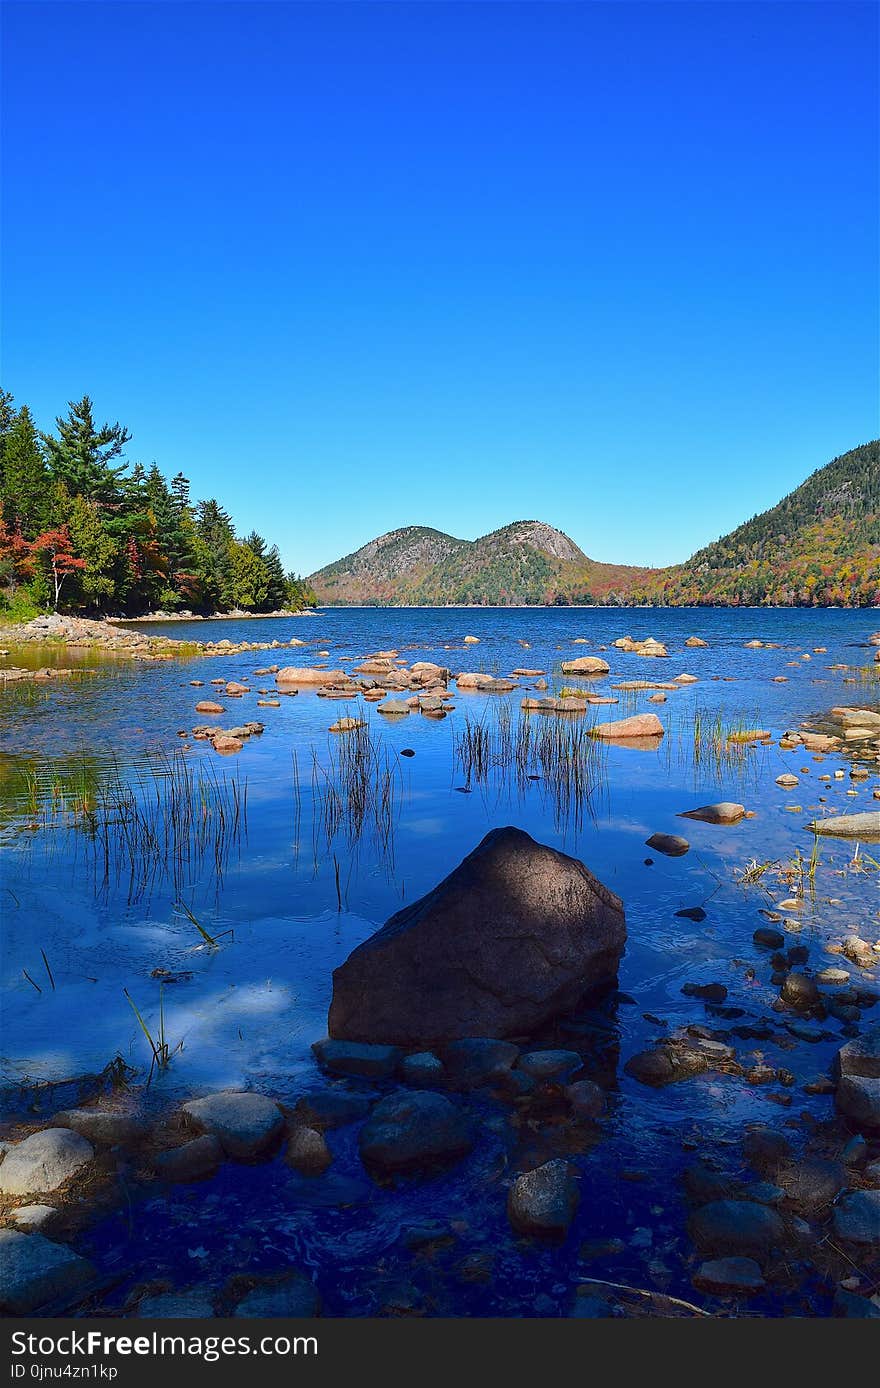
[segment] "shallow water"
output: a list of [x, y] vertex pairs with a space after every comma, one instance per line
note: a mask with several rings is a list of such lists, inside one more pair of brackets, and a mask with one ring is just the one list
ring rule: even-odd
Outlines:
[[[568, 1251], [520, 1250], [507, 1233], [503, 1201], [510, 1126], [501, 1108], [485, 1108], [484, 1139], [468, 1161], [439, 1179], [343, 1209], [313, 1208], [314, 1195], [278, 1161], [256, 1168], [226, 1168], [212, 1181], [145, 1204], [92, 1232], [92, 1245], [127, 1269], [127, 1284], [163, 1259], [181, 1284], [293, 1260], [315, 1268], [329, 1308], [360, 1315], [415, 1287], [430, 1313], [564, 1314], [578, 1241], [614, 1232], [629, 1242], [615, 1270], [681, 1289], [682, 1201], [672, 1175], [680, 1165], [683, 1130], [732, 1145], [747, 1119], [785, 1120], [763, 1090], [717, 1074], [655, 1092], [622, 1074], [623, 1063], [668, 1028], [713, 1021], [702, 1002], [681, 995], [683, 983], [721, 981], [747, 1017], [765, 1017], [776, 993], [750, 939], [769, 897], [788, 894], [772, 874], [748, 889], [734, 875], [752, 859], [789, 861], [814, 845], [805, 823], [824, 809], [869, 809], [876, 780], [816, 782], [849, 762], [766, 746], [719, 759], [695, 753], [694, 720], [780, 732], [839, 703], [878, 707], [880, 688], [867, 639], [878, 623], [871, 612], [761, 610], [645, 611], [603, 609], [339, 610], [308, 618], [155, 625], [156, 633], [187, 639], [309, 641], [304, 649], [152, 663], [101, 663], [74, 681], [15, 687], [0, 697], [3, 811], [3, 1074], [12, 1108], [19, 1082], [62, 1079], [100, 1069], [118, 1053], [145, 1078], [150, 1050], [122, 989], [127, 989], [153, 1031], [158, 1025], [160, 968], [181, 979], [164, 988], [164, 1021], [173, 1061], [150, 1087], [157, 1099], [243, 1085], [286, 1098], [320, 1081], [309, 1048], [325, 1031], [332, 969], [394, 911], [435, 885], [494, 827], [512, 823], [580, 858], [624, 901], [629, 932], [619, 983], [627, 1001], [610, 1005], [605, 1023], [614, 1046], [595, 1061], [614, 1094], [602, 1141], [583, 1159], [588, 1185]], [[620, 706], [589, 710], [590, 721], [655, 710], [668, 731], [658, 751], [609, 746], [596, 760], [594, 792], [579, 814], [561, 811], [551, 786], [491, 772], [483, 785], [468, 781], [453, 751], [467, 719], [494, 725], [503, 704], [517, 721], [521, 696], [459, 692], [450, 717], [386, 719], [369, 703], [357, 707], [390, 760], [399, 810], [387, 852], [379, 852], [368, 826], [357, 845], [343, 831], [329, 843], [314, 812], [311, 769], [339, 751], [329, 724], [355, 708], [304, 689], [275, 708], [256, 709], [256, 692], [225, 703], [224, 727], [259, 717], [266, 731], [228, 759], [189, 737], [183, 753], [195, 773], [246, 785], [246, 828], [224, 838], [218, 877], [213, 845], [170, 872], [145, 865], [129, 847], [105, 863], [93, 839], [58, 813], [49, 827], [28, 806], [28, 771], [82, 785], [115, 776], [150, 787], [185, 741], [177, 733], [209, 720], [193, 711], [220, 676], [272, 691], [273, 677], [251, 677], [266, 663], [317, 663], [349, 669], [368, 653], [395, 648], [401, 656], [505, 675], [520, 665], [545, 669], [552, 687], [580, 682], [559, 676], [559, 664], [627, 635], [663, 639], [671, 655], [663, 661], [608, 650], [612, 675], [590, 683], [601, 694], [622, 679], [668, 680], [685, 670], [699, 678], [653, 706], [645, 693], [620, 694]], [[876, 923], [878, 874], [851, 872], [852, 843], [823, 841], [815, 894], [792, 925], [818, 965], [823, 943]], [[401, 1225], [428, 1216], [461, 1219], [469, 1229], [446, 1260], [487, 1249], [500, 1252], [489, 1283], [389, 1258]], [[799, 1045], [783, 1036], [738, 1044], [741, 1060], [789, 1066], [800, 1083], [825, 1069], [839, 1039]], [[679, 819], [681, 810], [722, 799], [740, 800], [756, 815], [728, 829]], [[341, 1175], [363, 1181], [351, 1128], [329, 1136]], [[687, 835], [692, 851], [678, 860], [647, 852], [643, 841], [656, 830]], [[796, 1092], [795, 1106], [827, 1115], [829, 1101]], [[783, 769], [802, 776], [794, 791], [774, 785]], [[618, 1179], [627, 1166], [651, 1172], [646, 1183]], [[699, 924], [674, 913], [698, 904], [708, 913]], [[183, 907], [220, 943], [209, 948]], [[234, 1212], [218, 1243], [216, 1214]], [[779, 649], [744, 649], [750, 639], [779, 643]], [[707, 649], [683, 646], [692, 633], [709, 642]]]

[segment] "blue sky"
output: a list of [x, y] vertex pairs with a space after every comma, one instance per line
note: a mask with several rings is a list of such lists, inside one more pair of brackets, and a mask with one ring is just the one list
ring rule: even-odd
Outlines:
[[673, 563], [777, 499], [823, 462], [878, 433], [877, 8], [871, 3], [372, 3], [12, 3], [5, 4], [4, 382], [47, 429], [68, 399], [89, 391], [101, 416], [124, 420], [134, 434], [130, 457], [190, 475], [196, 496], [219, 495], [244, 532], [254, 527], [278, 541], [290, 566], [306, 573], [389, 528], [421, 522], [470, 538], [520, 517], [551, 521], [599, 560]]

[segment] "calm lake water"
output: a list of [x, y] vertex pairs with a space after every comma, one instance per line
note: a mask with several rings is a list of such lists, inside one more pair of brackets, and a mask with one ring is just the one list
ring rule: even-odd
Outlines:
[[[568, 1032], [596, 1037], [596, 1072], [614, 1093], [601, 1142], [582, 1159], [586, 1184], [575, 1237], [561, 1250], [522, 1251], [511, 1239], [504, 1215], [507, 1116], [488, 1105], [482, 1117], [484, 1140], [470, 1159], [439, 1179], [386, 1193], [380, 1209], [357, 1162], [355, 1128], [330, 1135], [338, 1160], [324, 1182], [355, 1181], [351, 1204], [340, 1209], [278, 1161], [254, 1168], [226, 1167], [215, 1180], [157, 1200], [142, 1199], [83, 1238], [85, 1248], [127, 1270], [122, 1289], [150, 1271], [185, 1285], [292, 1260], [314, 1271], [331, 1313], [361, 1314], [415, 1294], [431, 1313], [566, 1314], [580, 1241], [614, 1234], [627, 1245], [619, 1260], [589, 1274], [645, 1282], [690, 1296], [682, 1249], [682, 1134], [732, 1150], [746, 1120], [787, 1121], [763, 1090], [719, 1073], [663, 1090], [648, 1090], [623, 1074], [625, 1060], [667, 1030], [713, 1021], [682, 985], [720, 980], [746, 1017], [765, 1018], [777, 993], [751, 941], [761, 910], [787, 894], [773, 872], [750, 888], [735, 877], [751, 860], [788, 862], [814, 846], [806, 822], [829, 809], [871, 809], [877, 778], [853, 783], [843, 758], [780, 750], [774, 740], [801, 720], [842, 703], [878, 707], [880, 686], [867, 638], [880, 622], [871, 611], [344, 610], [295, 619], [156, 624], [156, 633], [203, 640], [308, 641], [306, 649], [149, 663], [102, 663], [80, 679], [12, 688], [2, 696], [3, 1002], [2, 1077], [10, 1113], [20, 1105], [20, 1084], [98, 1071], [118, 1054], [146, 1078], [150, 1051], [123, 988], [154, 1031], [159, 1022], [159, 969], [177, 981], [164, 987], [164, 1026], [174, 1060], [150, 1089], [156, 1101], [235, 1085], [289, 1098], [320, 1081], [309, 1046], [325, 1033], [332, 969], [393, 912], [434, 886], [494, 827], [510, 823], [578, 857], [625, 902], [628, 935], [618, 999]], [[598, 694], [622, 680], [698, 677], [654, 706], [646, 693], [620, 695], [619, 707], [590, 709], [588, 720], [656, 710], [668, 731], [658, 751], [609, 746], [596, 755], [590, 799], [567, 807], [544, 778], [522, 781], [493, 767], [483, 783], [468, 778], [455, 750], [469, 720], [496, 730], [505, 707], [515, 728], [529, 679], [511, 696], [459, 692], [449, 717], [385, 719], [371, 704], [323, 700], [308, 690], [258, 710], [256, 689], [273, 690], [273, 678], [252, 673], [270, 662], [354, 667], [367, 653], [393, 649], [405, 658], [506, 675], [520, 665], [546, 670], [552, 691], [566, 683], [559, 666], [627, 634], [664, 640], [670, 659], [649, 659], [608, 649], [612, 675], [591, 683]], [[214, 813], [203, 850], [181, 863], [117, 837], [106, 858], [100, 841], [58, 813], [48, 823], [33, 810], [34, 784], [94, 785], [118, 776], [148, 805], [174, 756], [185, 758]], [[340, 741], [327, 731], [334, 719], [355, 711], [368, 720], [378, 756], [390, 772], [396, 811], [386, 840], [368, 818], [358, 839], [346, 821], [329, 837], [321, 816]], [[856, 929], [876, 936], [878, 874], [849, 872], [853, 843], [823, 843], [815, 895], [792, 925], [818, 967], [824, 945]], [[392, 1256], [402, 1225], [429, 1216], [463, 1223], [456, 1257], [494, 1255], [492, 1277], [447, 1276], [431, 1291], [436, 1268], [413, 1269]], [[227, 759], [179, 732], [207, 720], [193, 711], [219, 677], [250, 683], [252, 693], [225, 703], [224, 727], [259, 717], [266, 731]], [[782, 1031], [769, 1040], [739, 1042], [740, 1059], [790, 1067], [799, 1085], [824, 1070], [841, 1038], [801, 1045]], [[770, 730], [770, 745], [717, 759], [693, 734], [717, 723]], [[727, 828], [678, 819], [678, 812], [725, 798], [743, 802], [755, 816]], [[675, 860], [647, 851], [644, 841], [655, 831], [687, 834], [692, 851]], [[793, 1108], [827, 1116], [830, 1101], [797, 1090]], [[218, 808], [236, 797], [241, 819], [216, 837]], [[782, 770], [801, 776], [793, 791], [774, 784]], [[675, 913], [697, 905], [707, 913], [699, 924]], [[778, 649], [745, 649], [751, 639], [780, 644]], [[705, 649], [684, 646], [692, 633], [709, 643]], [[219, 943], [208, 947], [191, 916]]]

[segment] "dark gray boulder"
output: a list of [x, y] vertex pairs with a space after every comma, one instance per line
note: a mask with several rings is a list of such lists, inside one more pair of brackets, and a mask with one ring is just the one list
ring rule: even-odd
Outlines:
[[784, 1226], [778, 1214], [764, 1205], [748, 1200], [721, 1199], [707, 1204], [693, 1214], [688, 1223], [689, 1234], [700, 1254], [743, 1255], [759, 1258], [766, 1255], [784, 1240]]
[[466, 1116], [447, 1097], [432, 1091], [402, 1091], [389, 1096], [378, 1103], [361, 1131], [359, 1142], [360, 1155], [367, 1169], [378, 1175], [392, 1175], [446, 1164], [464, 1155], [472, 1147], [472, 1134]]
[[492, 831], [434, 891], [392, 917], [375, 935], [361, 944], [335, 972], [328, 1027], [331, 1037], [417, 1046], [477, 1035], [496, 1037], [529, 1032], [551, 1018], [574, 1008], [589, 991], [614, 981], [627, 934], [622, 903], [577, 860], [537, 842], [521, 830], [509, 827]]

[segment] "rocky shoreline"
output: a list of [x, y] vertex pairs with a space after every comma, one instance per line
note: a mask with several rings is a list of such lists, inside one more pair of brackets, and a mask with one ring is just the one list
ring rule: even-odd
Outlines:
[[[417, 1186], [465, 1163], [491, 1132], [503, 1143], [503, 1176], [486, 1187], [484, 1199], [503, 1211], [511, 1250], [566, 1246], [580, 1206], [590, 1199], [589, 1171], [575, 1161], [608, 1139], [617, 1102], [615, 1074], [597, 1066], [594, 1035], [603, 1025], [603, 998], [615, 1002], [615, 970], [626, 939], [621, 903], [578, 862], [512, 829], [494, 831], [440, 886], [389, 921], [336, 971], [328, 1035], [311, 1046], [319, 1074], [290, 1097], [256, 1090], [224, 1090], [169, 1104], [130, 1084], [121, 1061], [79, 1092], [41, 1124], [30, 1118], [13, 1127], [0, 1164], [0, 1308], [11, 1313], [106, 1313], [113, 1282], [96, 1262], [71, 1247], [98, 1215], [139, 1194], [161, 1200], [235, 1168], [245, 1188], [255, 1168], [274, 1163], [339, 1209], [368, 1198], [376, 1210], [389, 1192]], [[846, 968], [810, 964], [813, 948], [766, 926], [755, 931], [753, 973], [769, 966], [779, 999], [764, 1022], [726, 1004], [727, 988], [713, 983], [690, 991], [704, 1003], [708, 1023], [687, 1026], [627, 1061], [624, 1072], [647, 1090], [711, 1080], [755, 1086], [793, 1112], [794, 1071], [739, 1058], [738, 1045], [779, 1033], [806, 1044], [834, 1036], [827, 1023], [836, 1021], [843, 1037], [828, 1070], [800, 1083], [804, 1096], [828, 1108], [787, 1121], [747, 1123], [736, 1150], [684, 1135], [685, 1271], [702, 1304], [585, 1275], [573, 1280], [566, 1314], [578, 1318], [648, 1314], [737, 1315], [756, 1301], [824, 1295], [836, 1316], [876, 1318], [880, 1246], [880, 1026], [862, 1030], [859, 1019], [880, 1001], [875, 986], [880, 944], [843, 941]], [[129, 1288], [118, 1314], [141, 1317], [319, 1315], [323, 1301], [312, 1267], [280, 1262], [222, 1284], [141, 1282]], [[393, 1254], [405, 1281], [415, 1261], [453, 1253], [466, 1232], [458, 1223], [424, 1219], [404, 1225]], [[491, 1279], [492, 1258], [464, 1253], [449, 1275]], [[615, 1238], [580, 1247], [580, 1269], [615, 1256]], [[363, 1176], [335, 1174], [348, 1144]], [[440, 1260], [434, 1264], [434, 1297], [442, 1295]], [[636, 1182], [649, 1179], [647, 1170], [619, 1173]], [[469, 1034], [472, 1015], [486, 1030]]]
[[[116, 620], [101, 620], [64, 616], [53, 614], [17, 626], [0, 626], [0, 659], [18, 648], [33, 646], [55, 646], [73, 651], [93, 651], [109, 657], [147, 661], [168, 660], [179, 657], [234, 655], [250, 651], [278, 650], [308, 644], [298, 639], [282, 642], [192, 641], [131, 631]], [[77, 673], [74, 669], [53, 667], [31, 670], [25, 667], [0, 665], [0, 683], [32, 679], [53, 679]]]

